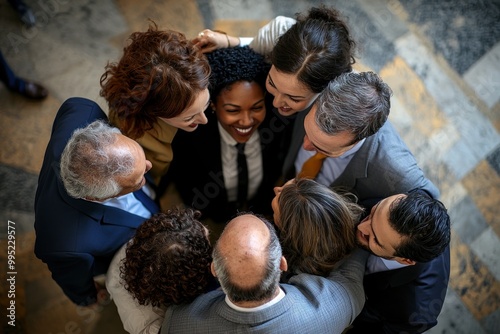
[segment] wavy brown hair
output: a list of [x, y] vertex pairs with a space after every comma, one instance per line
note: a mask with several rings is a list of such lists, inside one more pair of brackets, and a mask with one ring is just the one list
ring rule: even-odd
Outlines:
[[108, 63], [105, 72], [100, 78], [101, 88], [100, 95], [107, 100], [111, 119], [119, 118], [118, 125], [123, 134], [133, 139], [139, 138], [148, 130], [152, 128], [158, 117], [171, 118], [178, 116], [193, 103], [199, 93], [208, 87], [210, 72], [210, 67], [206, 58], [192, 42], [186, 39], [182, 33], [170, 30], [159, 30], [154, 21], [146, 32], [133, 32], [129, 38], [130, 44], [125, 47], [123, 57], [116, 63]]
[[355, 238], [355, 229], [363, 210], [360, 206], [347, 197], [339, 194], [311, 179], [297, 179], [296, 181], [284, 186], [278, 200], [279, 210], [279, 218], [277, 224], [280, 230], [280, 238], [283, 249], [283, 254], [287, 260], [290, 272], [296, 273], [300, 272], [323, 276], [327, 276], [334, 267], [336, 263], [352, 251], [356, 245]]
[[126, 256], [120, 268], [120, 276], [124, 282], [124, 286], [141, 305], [165, 306], [190, 302], [202, 293], [206, 292], [211, 274], [210, 269], [212, 248], [208, 239], [208, 233], [203, 224], [198, 221], [201, 212], [190, 209], [183, 210], [176, 209], [161, 213], [157, 213], [143, 223], [137, 230], [131, 244], [126, 247]]

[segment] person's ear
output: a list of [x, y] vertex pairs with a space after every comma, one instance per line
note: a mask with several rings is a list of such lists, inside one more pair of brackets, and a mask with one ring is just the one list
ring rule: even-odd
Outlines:
[[282, 255], [280, 262], [280, 270], [282, 271], [286, 271], [288, 270], [288, 266], [286, 258], [283, 256]]
[[214, 114], [216, 107], [213, 101], [211, 99], [210, 104], [210, 109], [212, 110], [212, 114], [213, 112]]
[[211, 267], [210, 265], [212, 275], [215, 277], [217, 277], [214, 266], [214, 262], [211, 262]]
[[398, 263], [409, 266], [417, 264], [416, 263], [416, 261], [405, 258], [397, 257], [393, 259], [398, 262]]

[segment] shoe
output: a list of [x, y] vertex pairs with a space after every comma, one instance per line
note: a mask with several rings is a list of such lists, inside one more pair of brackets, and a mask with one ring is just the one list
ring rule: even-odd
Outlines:
[[35, 26], [36, 22], [36, 20], [34, 14], [30, 8], [26, 8], [23, 12], [20, 13], [20, 18], [23, 23], [29, 28]]
[[31, 81], [24, 80], [25, 82], [25, 87], [24, 91], [19, 91], [19, 93], [28, 98], [35, 99], [43, 99], [47, 97], [48, 96], [48, 92], [46, 88], [38, 84]]

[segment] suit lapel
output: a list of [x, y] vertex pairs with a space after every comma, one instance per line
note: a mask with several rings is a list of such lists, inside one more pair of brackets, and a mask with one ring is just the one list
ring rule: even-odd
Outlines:
[[213, 147], [214, 149], [213, 151], [211, 150], [204, 149], [203, 152], [206, 156], [207, 161], [214, 161], [213, 168], [214, 172], [222, 172], [221, 144], [220, 134], [218, 125], [218, 121], [215, 116], [214, 119], [210, 121], [206, 126], [210, 124], [208, 140], [210, 143], [209, 147]]
[[358, 179], [362, 179], [367, 177], [368, 165], [371, 159], [374, 143], [376, 139], [376, 134], [367, 138], [359, 149], [354, 155], [351, 160], [342, 173], [331, 185], [331, 187], [349, 189], [350, 191], [354, 190]]
[[303, 111], [299, 112], [293, 126], [294, 126], [292, 134], [290, 146], [283, 165], [283, 174], [287, 180], [296, 177], [295, 164], [295, 160], [298, 154], [299, 150], [302, 145], [305, 134], [304, 124], [304, 120], [310, 110], [310, 108]]

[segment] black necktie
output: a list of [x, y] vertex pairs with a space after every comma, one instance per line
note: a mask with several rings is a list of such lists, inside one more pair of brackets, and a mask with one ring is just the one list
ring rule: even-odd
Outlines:
[[151, 197], [148, 196], [141, 188], [133, 193], [134, 195], [144, 206], [152, 215], [160, 211], [159, 207], [158, 206]]
[[245, 147], [245, 143], [237, 143], [236, 146], [238, 153], [237, 157], [238, 169], [238, 193], [237, 200], [239, 208], [243, 207], [246, 201], [248, 193], [248, 170], [246, 158], [244, 151]]

